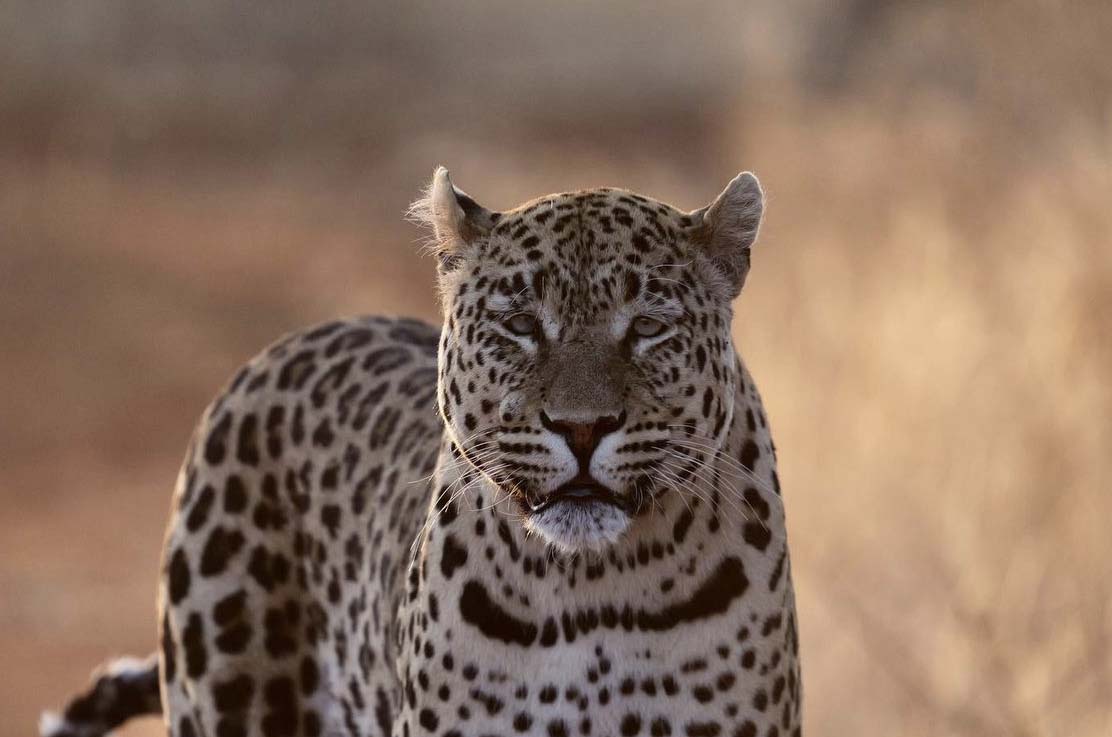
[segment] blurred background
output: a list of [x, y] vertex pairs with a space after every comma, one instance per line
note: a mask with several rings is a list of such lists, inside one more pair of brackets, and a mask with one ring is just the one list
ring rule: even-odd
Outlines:
[[[436, 320], [432, 269], [402, 213], [438, 163], [449, 166], [457, 183], [490, 208], [506, 208], [539, 194], [599, 185], [625, 186], [692, 209], [710, 201], [740, 168], [758, 172], [768, 192], [768, 215], [736, 321], [737, 339], [765, 394], [780, 451], [802, 624], [806, 731], [814, 735], [1111, 735], [1112, 728], [1112, 5], [1107, 2], [690, 1], [442, 4], [428, 1], [295, 3], [145, 0], [0, 1], [0, 557], [0, 737], [31, 735], [40, 708], [58, 706], [105, 656], [153, 651], [159, 550], [173, 481], [196, 417], [236, 366], [283, 332], [332, 316], [366, 312], [405, 313]], [[124, 729], [124, 737], [159, 736], [157, 720]]]

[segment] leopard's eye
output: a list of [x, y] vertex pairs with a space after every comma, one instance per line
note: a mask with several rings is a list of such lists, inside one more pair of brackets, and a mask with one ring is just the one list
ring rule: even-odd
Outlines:
[[642, 316], [635, 318], [632, 322], [630, 329], [633, 334], [638, 337], [645, 338], [657, 337], [663, 333], [667, 328], [666, 324], [656, 319]]
[[536, 316], [528, 313], [518, 313], [511, 316], [504, 321], [504, 326], [512, 333], [516, 335], [527, 336], [535, 334], [538, 328], [538, 324]]

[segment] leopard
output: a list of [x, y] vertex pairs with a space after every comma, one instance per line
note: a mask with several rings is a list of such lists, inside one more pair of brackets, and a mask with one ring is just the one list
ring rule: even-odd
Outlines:
[[239, 370], [201, 416], [175, 485], [158, 586], [158, 646], [147, 660], [118, 660], [97, 672], [89, 689], [40, 721], [42, 737], [99, 737], [140, 714], [161, 715], [170, 737], [797, 737], [802, 734], [799, 634], [776, 452], [763, 402], [732, 337], [734, 305], [745, 283], [766, 202], [757, 177], [743, 171], [707, 206], [688, 211], [624, 189], [596, 188], [540, 197], [507, 211], [489, 211], [457, 186], [442, 166], [408, 215], [423, 228], [435, 265], [442, 324], [376, 316], [334, 320], [281, 338]]

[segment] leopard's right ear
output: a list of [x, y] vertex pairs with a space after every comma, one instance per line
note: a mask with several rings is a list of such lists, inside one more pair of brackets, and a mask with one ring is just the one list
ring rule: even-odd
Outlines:
[[436, 254], [442, 268], [449, 269], [456, 265], [460, 253], [467, 245], [487, 236], [500, 217], [499, 213], [489, 211], [481, 206], [464, 192], [452, 184], [448, 170], [441, 165], [435, 171], [431, 182], [423, 196], [411, 205], [407, 214], [411, 221], [428, 228], [431, 232], [428, 244], [430, 250]]

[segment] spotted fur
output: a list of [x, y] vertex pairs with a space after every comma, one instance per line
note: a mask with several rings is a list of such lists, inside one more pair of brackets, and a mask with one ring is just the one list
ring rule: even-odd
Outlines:
[[[207, 409], [177, 481], [161, 579], [159, 664], [163, 715], [172, 737], [469, 736], [776, 737], [801, 734], [798, 631], [773, 443], [757, 389], [732, 345], [731, 302], [743, 285], [763, 202], [754, 177], [741, 174], [710, 207], [688, 213], [623, 190], [599, 189], [544, 197], [505, 213], [490, 213], [454, 187], [442, 169], [414, 215], [431, 228], [445, 319], [439, 329], [411, 320], [365, 318], [329, 323], [286, 338], [250, 362]], [[46, 735], [97, 736], [132, 714], [159, 709], [150, 677], [146, 698], [121, 708], [115, 683], [100, 685], [43, 728]], [[82, 715], [110, 713], [114, 721], [82, 722]]]

